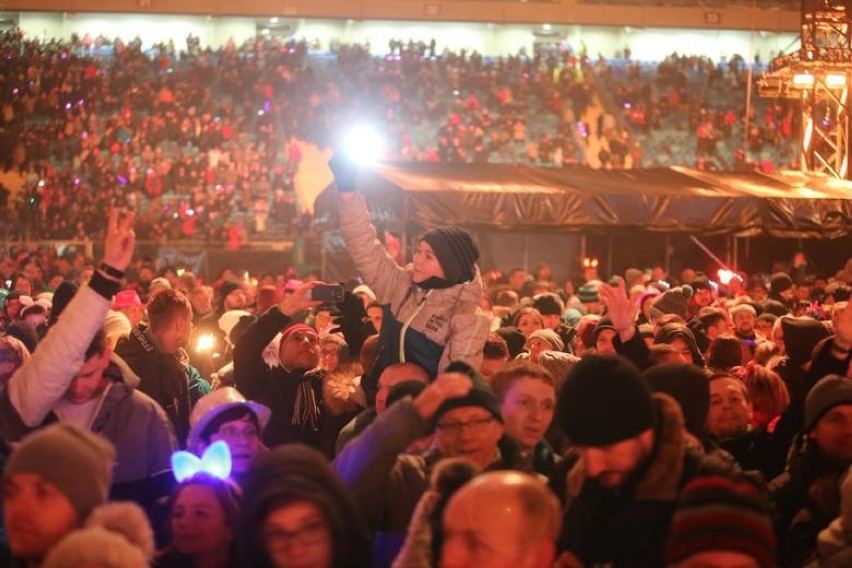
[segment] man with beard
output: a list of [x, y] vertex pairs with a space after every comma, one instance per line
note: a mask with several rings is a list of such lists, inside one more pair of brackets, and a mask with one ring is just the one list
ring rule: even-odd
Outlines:
[[756, 310], [750, 304], [740, 304], [733, 307], [729, 310], [730, 316], [733, 324], [735, 336], [739, 339], [742, 347], [743, 359], [743, 364], [746, 364], [753, 359], [755, 348], [758, 342], [764, 338], [758, 335], [755, 330], [756, 316]]
[[574, 556], [584, 565], [664, 565], [663, 556], [670, 525], [681, 488], [690, 480], [700, 475], [730, 475], [735, 468], [730, 463], [684, 448], [684, 418], [680, 407], [674, 399], [662, 393], [652, 393], [634, 365], [621, 357], [589, 355], [573, 366], [560, 391], [556, 410], [557, 422], [574, 446], [559, 468], [568, 474], [551, 476], [551, 486], [567, 504], [559, 550]]

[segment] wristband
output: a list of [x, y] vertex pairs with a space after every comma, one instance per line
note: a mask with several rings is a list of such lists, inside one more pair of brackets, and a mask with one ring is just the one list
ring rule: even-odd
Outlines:
[[98, 268], [102, 271], [107, 275], [118, 280], [123, 279], [126, 273], [111, 266], [104, 262], [101, 262]]
[[97, 293], [108, 301], [112, 302], [114, 296], [120, 289], [120, 285], [117, 281], [106, 279], [101, 273], [96, 271], [93, 275], [89, 283], [89, 287], [93, 289]]

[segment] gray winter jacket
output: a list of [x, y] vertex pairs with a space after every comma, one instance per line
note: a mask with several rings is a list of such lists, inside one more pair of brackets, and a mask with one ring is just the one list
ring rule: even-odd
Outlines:
[[478, 269], [472, 281], [442, 289], [425, 290], [415, 285], [412, 279], [412, 266], [400, 267], [387, 253], [378, 239], [363, 197], [357, 193], [354, 198], [339, 201], [340, 228], [346, 241], [347, 249], [363, 279], [375, 293], [377, 298], [386, 308], [381, 331], [384, 351], [380, 363], [382, 367], [392, 363], [409, 361], [419, 364], [433, 376], [451, 362], [462, 360], [478, 370], [482, 359], [482, 350], [490, 328], [490, 321], [479, 310], [483, 294], [482, 282]]
[[[66, 308], [58, 322], [47, 335], [31, 358], [11, 377], [7, 388], [0, 397], [0, 412], [3, 416], [3, 436], [7, 443], [18, 441], [31, 431], [47, 423], [58, 421], [53, 411], [62, 398], [84, 362], [83, 357], [96, 332], [100, 328], [110, 302], [84, 285]], [[94, 415], [90, 429], [110, 440], [116, 448], [116, 461], [113, 478], [115, 484], [144, 480], [170, 470], [170, 456], [176, 449], [175, 437], [164, 411], [151, 398], [136, 390], [140, 380], [119, 357], [113, 355], [105, 374], [111, 382]]]

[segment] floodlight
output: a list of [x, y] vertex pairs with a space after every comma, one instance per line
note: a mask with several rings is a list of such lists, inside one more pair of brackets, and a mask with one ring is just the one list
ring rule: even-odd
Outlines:
[[812, 87], [814, 84], [814, 76], [810, 74], [806, 73], [796, 73], [793, 77], [793, 86], [801, 88]]
[[349, 159], [358, 164], [367, 165], [373, 164], [381, 160], [385, 155], [385, 141], [381, 134], [374, 128], [368, 125], [357, 125], [349, 130], [344, 136], [342, 147], [343, 151]]
[[844, 74], [831, 73], [826, 75], [825, 80], [825, 84], [830, 87], [842, 87], [846, 85], [847, 79], [846, 75]]

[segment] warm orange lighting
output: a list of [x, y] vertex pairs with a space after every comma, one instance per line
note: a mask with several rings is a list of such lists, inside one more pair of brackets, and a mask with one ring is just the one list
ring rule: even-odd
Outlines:
[[847, 82], [847, 78], [845, 74], [827, 74], [825, 80], [825, 84], [830, 87], [834, 87], [839, 88], [845, 86]]
[[804, 135], [803, 140], [803, 150], [807, 152], [810, 147], [813, 131], [813, 119], [810, 117], [808, 117], [805, 127]]
[[800, 88], [810, 87], [814, 85], [814, 76], [810, 74], [804, 73], [798, 73], [793, 75], [793, 85]]

